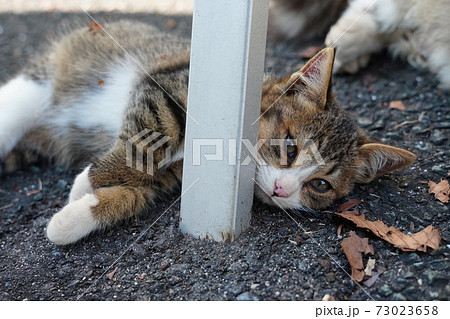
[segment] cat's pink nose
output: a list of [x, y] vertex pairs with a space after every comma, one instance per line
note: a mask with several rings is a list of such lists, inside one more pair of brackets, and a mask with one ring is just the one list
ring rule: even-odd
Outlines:
[[282, 197], [288, 197], [290, 196], [287, 192], [282, 186], [280, 182], [277, 180], [275, 183], [275, 187], [274, 191], [273, 196]]

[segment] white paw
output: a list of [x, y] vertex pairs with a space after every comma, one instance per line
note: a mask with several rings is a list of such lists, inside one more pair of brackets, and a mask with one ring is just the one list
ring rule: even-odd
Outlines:
[[85, 195], [93, 192], [93, 190], [88, 176], [91, 165], [89, 165], [84, 171], [77, 176], [75, 180], [71, 191], [69, 197], [69, 203], [71, 203], [82, 198]]
[[361, 68], [367, 66], [371, 53], [378, 51], [382, 49], [382, 42], [378, 34], [376, 21], [370, 13], [366, 13], [361, 16], [354, 14], [342, 17], [330, 30], [324, 43], [328, 46], [337, 47], [334, 68], [334, 72], [342, 72], [355, 73]]
[[75, 242], [101, 227], [101, 224], [96, 220], [93, 217], [91, 208], [97, 205], [99, 201], [93, 194], [85, 194], [82, 198], [67, 205], [59, 212], [53, 216], [47, 228], [47, 235], [48, 239], [58, 245], [66, 245]]

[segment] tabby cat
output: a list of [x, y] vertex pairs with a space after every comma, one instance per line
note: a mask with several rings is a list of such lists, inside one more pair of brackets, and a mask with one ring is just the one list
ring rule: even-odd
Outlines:
[[[0, 88], [0, 156], [5, 171], [10, 172], [40, 156], [46, 157], [63, 166], [85, 166], [84, 170], [76, 177], [66, 206], [52, 217], [47, 229], [47, 236], [53, 242], [61, 245], [73, 243], [98, 229], [103, 228], [143, 212], [158, 197], [162, 197], [178, 188], [182, 178], [182, 161], [189, 69], [189, 42], [163, 33], [154, 28], [137, 22], [122, 21], [103, 26], [115, 41], [98, 25], [78, 29], [54, 42], [42, 56], [34, 60], [18, 75]], [[257, 183], [256, 196], [270, 204], [276, 203], [285, 208], [321, 209], [350, 192], [355, 183], [366, 183], [378, 176], [410, 164], [416, 157], [408, 151], [370, 141], [362, 131], [337, 104], [331, 89], [331, 76], [335, 49], [325, 49], [312, 59], [299, 71], [286, 78], [268, 77], [264, 80], [259, 138], [264, 140], [281, 139], [285, 141], [282, 146], [264, 142], [258, 153]], [[144, 168], [139, 170], [126, 163], [127, 142], [135, 136], [134, 145], [156, 132], [171, 138], [153, 154], [152, 174], [147, 174], [148, 168], [144, 157]], [[312, 142], [323, 160], [320, 164], [311, 157], [300, 158], [305, 145]], [[162, 167], [156, 165], [165, 157], [168, 149], [171, 160]]]

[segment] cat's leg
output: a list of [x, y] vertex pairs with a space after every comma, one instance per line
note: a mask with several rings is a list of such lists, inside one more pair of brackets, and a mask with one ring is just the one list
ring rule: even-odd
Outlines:
[[354, 73], [368, 64], [370, 58], [370, 54], [380, 50], [384, 47], [383, 39], [377, 17], [377, 3], [373, 8], [369, 9], [374, 1], [372, 0], [356, 0], [351, 2], [349, 7], [338, 21], [331, 28], [326, 38], [325, 42], [327, 46], [337, 47], [335, 63], [334, 64], [334, 72], [343, 72]]
[[25, 75], [20, 75], [5, 84], [0, 89], [0, 162], [11, 151], [26, 133], [36, 125], [42, 117], [46, 117], [45, 110], [51, 104], [52, 89], [50, 82], [38, 82], [31, 79]]
[[84, 169], [83, 172], [78, 175], [77, 176], [74, 181], [69, 197], [69, 203], [71, 203], [80, 199], [85, 195], [90, 194], [94, 191], [93, 190], [91, 183], [89, 180], [89, 172], [91, 165], [90, 165]]
[[87, 168], [77, 177], [70, 196], [70, 202], [59, 212], [54, 215], [47, 228], [47, 236], [53, 242], [60, 245], [65, 245], [75, 242], [96, 230], [108, 227], [143, 212], [148, 205], [157, 197], [164, 193], [168, 193], [178, 188], [181, 178], [182, 161], [177, 162], [170, 166], [162, 173], [149, 178], [147, 174], [135, 170], [126, 166], [122, 157], [107, 159], [96, 165]]

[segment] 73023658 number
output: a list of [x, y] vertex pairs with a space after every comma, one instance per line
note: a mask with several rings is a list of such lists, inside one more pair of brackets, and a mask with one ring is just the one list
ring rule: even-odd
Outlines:
[[438, 306], [376, 306], [378, 310], [377, 311], [377, 315], [388, 316], [406, 316], [417, 315], [419, 316], [438, 315]]

